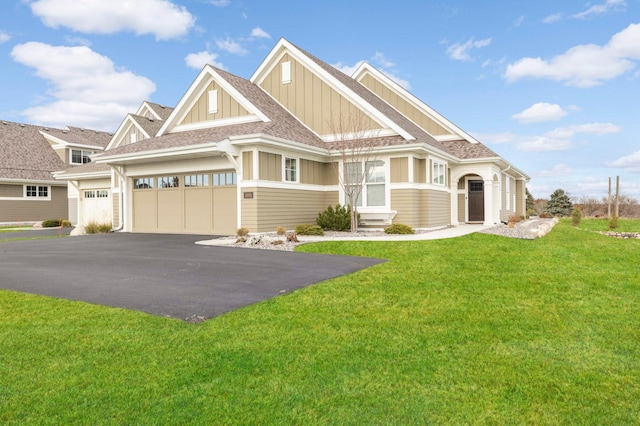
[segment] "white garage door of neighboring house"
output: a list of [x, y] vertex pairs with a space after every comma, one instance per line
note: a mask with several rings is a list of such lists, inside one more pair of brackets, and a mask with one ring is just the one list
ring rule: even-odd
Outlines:
[[112, 213], [113, 209], [110, 191], [105, 189], [97, 189], [93, 190], [83, 190], [83, 222], [85, 225], [89, 223], [105, 224], [112, 223]]
[[153, 232], [207, 234], [232, 234], [236, 232], [237, 216], [237, 174], [232, 171], [223, 171], [186, 175], [154, 176], [133, 179], [133, 232]]

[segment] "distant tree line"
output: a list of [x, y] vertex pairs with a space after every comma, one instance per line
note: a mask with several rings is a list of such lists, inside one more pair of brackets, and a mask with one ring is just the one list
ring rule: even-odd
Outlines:
[[[573, 208], [580, 209], [583, 217], [607, 217], [609, 212], [609, 203], [607, 197], [598, 198], [590, 196], [586, 196], [572, 197], [562, 189], [556, 190], [548, 199], [544, 198], [534, 198], [527, 189], [527, 211], [529, 215], [570, 216]], [[621, 194], [619, 195], [619, 217], [640, 217], [640, 203], [637, 198]], [[616, 200], [613, 194], [611, 200], [611, 215], [615, 214], [614, 208]]]

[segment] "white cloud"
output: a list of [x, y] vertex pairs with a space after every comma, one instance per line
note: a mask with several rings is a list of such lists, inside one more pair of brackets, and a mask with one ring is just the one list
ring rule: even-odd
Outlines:
[[[376, 68], [400, 86], [407, 90], [411, 90], [411, 86], [410, 82], [397, 76], [396, 64], [390, 60], [381, 52], [376, 52], [371, 61], [376, 63], [381, 68]], [[357, 62], [352, 66], [339, 62], [331, 66], [341, 71], [351, 77], [357, 69], [365, 62], [365, 59]]]
[[579, 45], [568, 50], [564, 53], [549, 60], [545, 60], [541, 58], [524, 58], [508, 65], [504, 76], [510, 83], [524, 78], [548, 79], [565, 82], [566, 85], [586, 88], [595, 86], [619, 76], [635, 67], [633, 60], [640, 60], [640, 24], [632, 24], [623, 30], [613, 35], [607, 44], [603, 46], [593, 44]]
[[3, 43], [7, 41], [11, 38], [9, 34], [3, 31], [0, 31], [0, 43]]
[[463, 43], [456, 43], [450, 46], [447, 50], [447, 54], [449, 55], [450, 59], [464, 61], [468, 61], [472, 60], [470, 53], [472, 49], [485, 47], [489, 45], [492, 40], [491, 38], [475, 41], [472, 36], [467, 42]]
[[626, 6], [626, 0], [607, 0], [602, 4], [594, 5], [588, 9], [582, 12], [572, 15], [572, 18], [582, 19], [586, 19], [596, 15], [601, 15], [613, 11], [619, 11], [623, 10]]
[[538, 176], [543, 177], [565, 176], [573, 174], [573, 170], [565, 164], [558, 164], [549, 170], [543, 170], [538, 173]]
[[209, 3], [215, 6], [220, 7], [224, 7], [230, 4], [230, 0], [209, 0]]
[[523, 138], [516, 143], [516, 147], [522, 151], [544, 152], [547, 151], [561, 151], [569, 149], [573, 147], [573, 139], [576, 134], [585, 134], [602, 135], [620, 132], [620, 127], [610, 123], [597, 123], [597, 122], [558, 128], [539, 136], [527, 137]]
[[523, 15], [516, 19], [515, 23], [514, 21], [514, 26], [516, 27], [520, 27], [524, 21], [525, 20], [525, 16]]
[[633, 153], [622, 157], [612, 162], [607, 162], [606, 165], [610, 167], [619, 167], [634, 172], [640, 172], [640, 150]]
[[253, 29], [251, 33], [251, 37], [256, 38], [265, 38], [270, 39], [271, 37], [272, 36], [259, 27], [257, 27]]
[[50, 103], [29, 108], [22, 112], [29, 122], [58, 127], [70, 125], [105, 130], [114, 130], [126, 114], [137, 109], [142, 101], [148, 98], [155, 90], [155, 84], [148, 79], [116, 66], [109, 58], [99, 54], [85, 46], [68, 47], [64, 46], [53, 46], [36, 41], [15, 46], [11, 52], [12, 60], [34, 69], [37, 76], [47, 81], [50, 86], [48, 95], [54, 99]]
[[78, 32], [97, 34], [110, 34], [118, 32], [132, 32], [138, 35], [147, 34], [153, 34], [157, 40], [166, 40], [184, 36], [195, 23], [195, 19], [184, 6], [178, 6], [167, 0], [112, 0], [108, 1], [92, 0], [37, 0], [29, 4], [32, 12], [41, 19], [45, 25], [53, 28], [66, 27]]
[[561, 13], [557, 13], [548, 16], [543, 19], [542, 22], [545, 24], [551, 24], [559, 21], [562, 19], [562, 15]]
[[366, 61], [362, 60], [358, 61], [355, 65], [351, 66], [348, 65], [341, 62], [331, 65], [335, 68], [341, 71], [345, 74], [349, 76], [352, 76], [357, 69]]
[[522, 123], [530, 123], [550, 121], [555, 121], [567, 115], [567, 112], [562, 109], [559, 105], [540, 102], [532, 105], [532, 106], [519, 113], [512, 115], [512, 117]]
[[215, 68], [226, 69], [222, 63], [216, 61], [219, 55], [215, 53], [213, 53], [206, 51], [200, 51], [202, 52], [188, 54], [185, 58], [185, 62], [188, 67], [194, 68], [199, 70], [207, 64], [213, 65]]
[[223, 40], [217, 40], [216, 43], [219, 49], [225, 51], [229, 53], [236, 54], [241, 56], [247, 54], [248, 52], [241, 44], [235, 41], [228, 37]]
[[380, 52], [376, 52], [372, 59], [372, 60], [378, 64], [382, 67], [389, 68], [393, 68], [397, 65], [396, 64], [390, 60], [386, 58], [384, 54]]

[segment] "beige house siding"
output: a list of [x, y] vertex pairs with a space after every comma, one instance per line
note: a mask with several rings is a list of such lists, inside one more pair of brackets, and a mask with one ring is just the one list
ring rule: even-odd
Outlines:
[[466, 220], [466, 194], [458, 194], [458, 221], [463, 224]]
[[242, 153], [242, 171], [244, 180], [253, 180], [253, 151], [247, 151]]
[[407, 117], [413, 121], [419, 126], [432, 135], [447, 135], [451, 133], [435, 121], [399, 96], [385, 85], [369, 74], [367, 74], [360, 82], [383, 99], [393, 107]]
[[451, 209], [450, 193], [442, 191], [426, 190], [426, 197], [427, 212], [426, 223], [426, 227], [430, 228], [435, 227], [450, 225]]
[[[331, 124], [332, 118], [343, 117], [356, 117], [357, 108], [330, 86], [303, 65], [292, 58], [289, 54], [285, 54], [271, 72], [261, 83], [261, 87], [269, 93], [279, 102], [306, 125], [318, 134], [323, 135], [336, 133]], [[369, 117], [365, 117], [365, 121], [360, 129], [345, 129], [346, 132], [379, 129], [380, 125]], [[291, 83], [282, 84], [281, 64], [285, 62], [291, 62]]]
[[313, 161], [312, 160], [300, 159], [300, 183], [305, 184], [326, 185], [337, 184], [337, 178], [336, 173], [332, 164]]
[[[51, 200], [31, 200], [27, 199], [21, 200], [0, 200], [0, 222], [10, 222], [41, 221], [51, 219], [67, 219], [68, 215], [67, 187], [50, 186]], [[15, 192], [15, 189], [10, 190]], [[21, 192], [20, 196], [24, 195]]]
[[132, 122], [126, 129], [123, 133], [123, 139], [118, 146], [122, 146], [127, 145], [132, 143], [132, 139], [131, 135], [134, 134], [135, 136], [135, 142], [139, 142], [147, 138]]
[[427, 179], [426, 172], [426, 159], [420, 159], [414, 158], [414, 182], [419, 183], [427, 183], [426, 177]]
[[23, 185], [16, 185], [10, 184], [8, 185], [0, 184], [0, 197], [24, 197], [24, 189]]
[[263, 152], [259, 152], [259, 180], [278, 181], [282, 181], [282, 156], [278, 154], [269, 153]]
[[390, 183], [405, 183], [409, 181], [408, 161], [408, 157], [403, 157], [399, 158], [390, 158]]
[[338, 201], [337, 191], [330, 192], [305, 190], [251, 187], [253, 188], [243, 188], [243, 192], [253, 192], [253, 199], [242, 198], [242, 226], [246, 228], [251, 232], [266, 232], [275, 231], [278, 226], [284, 226], [288, 229], [294, 229], [296, 225], [306, 223], [315, 223], [318, 213], [326, 209], [327, 205], [335, 205]]
[[397, 213], [393, 220], [394, 223], [400, 223], [417, 228], [422, 227], [420, 217], [420, 202], [421, 190], [413, 189], [395, 189], [391, 191], [391, 210], [397, 211]]
[[[212, 81], [199, 98], [180, 124], [189, 124], [207, 121], [245, 116], [249, 115], [249, 112], [235, 100], [232, 96], [222, 89], [219, 85]], [[209, 91], [217, 89], [217, 113], [209, 113]]]
[[521, 180], [515, 181], [516, 191], [516, 199], [515, 214], [519, 216], [526, 216], [526, 197], [525, 182]]
[[68, 198], [68, 219], [73, 225], [77, 225], [78, 223], [78, 198]]

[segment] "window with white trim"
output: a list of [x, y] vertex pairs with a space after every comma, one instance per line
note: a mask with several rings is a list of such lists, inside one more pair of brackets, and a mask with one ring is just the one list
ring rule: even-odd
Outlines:
[[432, 172], [432, 183], [436, 185], [445, 185], [446, 181], [445, 177], [446, 167], [444, 163], [433, 161]]
[[49, 186], [33, 185], [25, 185], [24, 192], [26, 198], [44, 198], [48, 199], [50, 190]]
[[298, 182], [298, 175], [297, 171], [298, 167], [298, 159], [296, 158], [284, 157], [284, 174], [283, 172], [285, 182]]
[[92, 155], [94, 151], [80, 150], [72, 149], [71, 152], [71, 164], [85, 164], [91, 162], [90, 155]]
[[[362, 190], [356, 202], [356, 206], [361, 207], [381, 207], [386, 205], [386, 177], [385, 162], [381, 160], [366, 161], [364, 165], [364, 177], [363, 174], [363, 162], [357, 162], [345, 163], [344, 174], [347, 197], [352, 193], [351, 188], [355, 187], [362, 182]], [[349, 202], [348, 198], [345, 202]]]
[[282, 84], [286, 84], [291, 83], [291, 63], [292, 62], [289, 61], [281, 63], [281, 80]]
[[209, 114], [214, 114], [218, 112], [218, 91], [216, 90], [212, 90], [208, 91], [208, 110]]
[[209, 186], [209, 174], [200, 174], [198, 175], [188, 175], [184, 176], [184, 187], [204, 187]]
[[234, 172], [223, 172], [221, 173], [215, 173], [211, 176], [213, 177], [212, 184], [214, 186], [222, 186], [233, 185], [237, 184], [237, 174]]

